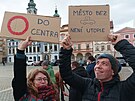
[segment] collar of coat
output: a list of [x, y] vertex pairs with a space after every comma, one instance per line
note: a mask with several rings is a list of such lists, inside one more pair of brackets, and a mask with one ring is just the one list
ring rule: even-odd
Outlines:
[[[118, 82], [120, 82], [119, 75], [118, 74], [113, 77], [113, 79], [109, 81], [106, 82], [100, 82], [98, 79], [95, 78], [94, 80], [94, 82], [100, 92], [102, 87], [103, 87], [104, 90], [108, 90], [111, 89], [113, 86], [116, 85]], [[103, 86], [101, 87], [101, 86]]]

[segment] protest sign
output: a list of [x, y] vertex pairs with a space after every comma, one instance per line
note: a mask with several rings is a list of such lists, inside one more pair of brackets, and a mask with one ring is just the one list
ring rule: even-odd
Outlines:
[[18, 39], [26, 39], [27, 36], [31, 36], [31, 40], [36, 41], [41, 41], [55, 43], [59, 43], [60, 29], [60, 18], [58, 17], [42, 16], [31, 14], [27, 14], [11, 12], [5, 12], [5, 13], [2, 25], [0, 36], [2, 37]]
[[69, 6], [69, 24], [68, 31], [71, 37], [72, 41], [78, 41], [76, 42], [83, 41], [106, 41], [107, 39], [107, 35], [109, 34], [110, 30], [110, 26], [109, 9], [109, 5], [92, 5], [86, 6], [82, 5], [84, 6]]

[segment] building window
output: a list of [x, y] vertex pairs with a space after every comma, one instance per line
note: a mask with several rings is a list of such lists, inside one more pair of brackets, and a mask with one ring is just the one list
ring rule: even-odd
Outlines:
[[89, 47], [89, 44], [86, 44], [86, 48], [88, 51]]
[[55, 58], [56, 61], [58, 59], [56, 55], [54, 56]]
[[34, 61], [36, 61], [36, 56], [32, 57], [34, 58]]
[[14, 42], [12, 42], [13, 47], [14, 46]]
[[13, 50], [13, 54], [15, 54], [15, 49], [13, 47], [12, 52]]
[[105, 47], [103, 46], [101, 46], [101, 51], [104, 51], [105, 49]]
[[57, 45], [54, 45], [54, 51], [57, 51]]
[[29, 52], [32, 53], [32, 47], [30, 45], [29, 50]]
[[36, 52], [36, 48], [37, 47], [33, 46], [33, 52]]
[[26, 49], [26, 53], [28, 53], [28, 46]]
[[95, 51], [99, 51], [99, 46], [96, 46]]
[[78, 44], [78, 50], [82, 49], [81, 48], [81, 44]]
[[40, 46], [37, 47], [37, 52], [40, 52]]
[[111, 50], [110, 45], [107, 45], [107, 50]]
[[9, 48], [9, 54], [11, 54], [11, 48]]
[[40, 56], [38, 56], [38, 61], [40, 61]]
[[45, 52], [47, 52], [47, 45], [45, 45], [44, 48], [45, 48]]
[[52, 44], [49, 44], [49, 50], [52, 50]]
[[32, 59], [32, 57], [29, 57], [29, 59]]
[[16, 42], [16, 46], [18, 46], [18, 42]]
[[125, 38], [129, 38], [129, 35], [125, 35]]

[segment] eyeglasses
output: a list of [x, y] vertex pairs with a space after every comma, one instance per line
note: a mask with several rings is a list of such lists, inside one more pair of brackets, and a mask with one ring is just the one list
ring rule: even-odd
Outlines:
[[36, 78], [38, 79], [33, 79], [39, 82], [42, 82], [42, 80], [45, 81], [49, 80], [46, 78]]

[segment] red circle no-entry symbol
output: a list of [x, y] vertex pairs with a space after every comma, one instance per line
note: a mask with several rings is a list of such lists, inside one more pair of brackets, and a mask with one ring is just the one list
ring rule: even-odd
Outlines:
[[[7, 27], [10, 33], [16, 35], [23, 35], [28, 29], [29, 25], [28, 21], [25, 17], [21, 16], [15, 16], [11, 18], [10, 18], [8, 22]], [[24, 29], [20, 32], [18, 31], [14, 31], [11, 26], [11, 24], [14, 20], [18, 20], [16, 19], [22, 19], [20, 20], [24, 21], [25, 25]]]

